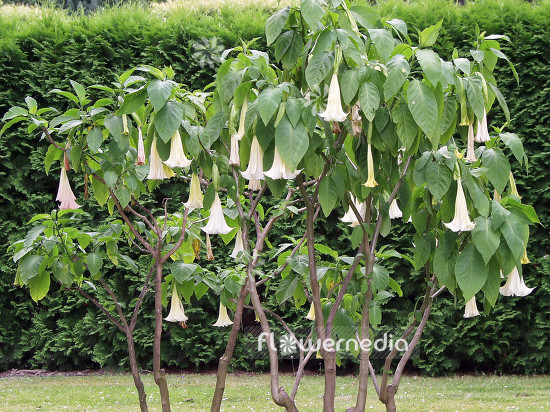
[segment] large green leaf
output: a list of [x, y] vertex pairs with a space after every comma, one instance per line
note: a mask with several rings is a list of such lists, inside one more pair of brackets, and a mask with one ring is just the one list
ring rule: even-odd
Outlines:
[[29, 280], [38, 275], [40, 266], [46, 257], [38, 255], [31, 255], [29, 254], [21, 259], [19, 267], [21, 279], [22, 279], [23, 283], [27, 284]]
[[272, 15], [267, 21], [265, 27], [267, 41], [268, 46], [275, 41], [281, 32], [287, 21], [290, 11], [290, 7], [285, 7], [285, 8]]
[[497, 192], [502, 194], [508, 181], [511, 168], [508, 160], [501, 150], [497, 148], [483, 150], [482, 161], [483, 166], [487, 168], [486, 175], [489, 180], [497, 191]]
[[324, 52], [313, 56], [309, 62], [306, 69], [305, 73], [306, 77], [306, 81], [311, 89], [316, 89], [319, 85], [327, 76], [333, 69], [333, 58], [332, 54], [328, 52]]
[[420, 47], [429, 47], [433, 45], [436, 41], [443, 23], [443, 18], [439, 22], [434, 25], [427, 28], [420, 33], [419, 38], [419, 43]]
[[157, 113], [154, 120], [155, 128], [162, 141], [167, 143], [178, 129], [183, 119], [184, 113], [184, 107], [180, 102], [172, 100], [166, 103]]
[[482, 79], [476, 75], [465, 79], [466, 90], [468, 101], [473, 109], [477, 119], [482, 119], [483, 115], [485, 111], [485, 106], [483, 92], [482, 87]]
[[190, 264], [185, 263], [182, 261], [175, 261], [171, 266], [171, 272], [175, 279], [178, 283], [182, 283], [190, 279], [197, 269], [198, 265], [190, 263]]
[[480, 216], [475, 219], [475, 227], [472, 231], [472, 235], [474, 243], [477, 249], [481, 254], [485, 263], [488, 264], [488, 263], [498, 248], [500, 241], [500, 233], [494, 229], [491, 218], [487, 218]]
[[485, 264], [483, 258], [472, 243], [466, 246], [459, 255], [456, 263], [455, 274], [457, 282], [463, 293], [465, 301], [468, 302], [483, 286], [487, 280], [488, 272], [488, 268]]
[[499, 295], [500, 289], [501, 280], [500, 273], [500, 267], [498, 261], [495, 256], [489, 263], [488, 266], [489, 270], [487, 279], [482, 289], [486, 300], [494, 307]]
[[361, 109], [365, 115], [368, 121], [372, 121], [374, 119], [375, 113], [378, 108], [380, 104], [380, 95], [378, 89], [374, 83], [370, 82], [364, 82], [359, 89], [359, 100], [361, 105]]
[[310, 28], [315, 32], [317, 27], [325, 13], [321, 5], [321, 0], [301, 0], [301, 12], [302, 16]]
[[295, 170], [307, 151], [309, 144], [309, 137], [304, 125], [300, 120], [294, 128], [289, 120], [285, 115], [281, 120], [277, 126], [275, 133], [275, 143], [281, 157], [290, 169], [291, 170]]
[[293, 295], [295, 290], [298, 285], [299, 275], [294, 273], [292, 273], [283, 279], [282, 279], [277, 290], [275, 294], [277, 302], [280, 304], [287, 300]]
[[457, 241], [457, 233], [450, 231], [446, 231], [441, 242], [434, 253], [433, 266], [434, 272], [440, 283], [448, 288], [452, 294], [456, 288], [455, 267], [458, 254]]
[[399, 54], [392, 57], [390, 61], [387, 63], [388, 73], [383, 88], [385, 101], [387, 101], [397, 94], [403, 85], [410, 72], [410, 65], [403, 55]]
[[384, 267], [375, 263], [372, 273], [372, 278], [373, 284], [377, 291], [385, 290], [388, 285], [389, 281], [389, 271]]
[[440, 80], [442, 76], [441, 60], [438, 54], [431, 50], [418, 49], [415, 54], [417, 59], [421, 66], [424, 73], [431, 84], [435, 87]]
[[85, 262], [92, 278], [96, 278], [96, 276], [99, 272], [103, 264], [103, 259], [101, 255], [97, 253], [91, 253], [86, 256]]
[[149, 96], [151, 103], [156, 111], [160, 110], [166, 103], [171, 95], [174, 85], [174, 81], [167, 80], [153, 79], [149, 84], [147, 88], [147, 92]]
[[[121, 117], [110, 114], [104, 118], [104, 124], [107, 129], [113, 137], [120, 149], [125, 147], [129, 140], [129, 134], [127, 135], [124, 134], [124, 127], [123, 122]], [[131, 132], [131, 124], [132, 123], [128, 122], [128, 126]]]
[[282, 99], [283, 94], [283, 90], [279, 88], [274, 87], [263, 90], [258, 99], [258, 105], [257, 105], [260, 116], [265, 125], [267, 125], [274, 114], [278, 109]]
[[124, 100], [122, 105], [116, 114], [130, 114], [135, 112], [144, 104], [148, 94], [146, 88], [141, 88], [124, 96]]
[[321, 182], [319, 186], [319, 200], [325, 217], [328, 217], [331, 212], [336, 206], [338, 202], [338, 190], [336, 182], [329, 176], [326, 176]]
[[414, 120], [430, 140], [438, 134], [438, 105], [433, 90], [419, 80], [414, 80], [410, 82], [408, 89], [408, 106]]
[[392, 110], [392, 118], [396, 125], [397, 134], [401, 143], [408, 151], [413, 145], [418, 133], [418, 127], [406, 103], [397, 103]]
[[426, 164], [424, 172], [428, 188], [436, 200], [441, 200], [445, 196], [449, 189], [452, 179], [452, 172], [445, 164], [441, 164], [435, 161], [429, 160]]
[[502, 141], [511, 151], [514, 156], [518, 161], [521, 165], [523, 162], [525, 156], [524, 151], [523, 145], [521, 139], [514, 133], [505, 132], [499, 135]]
[[345, 105], [349, 105], [356, 95], [359, 89], [360, 81], [362, 76], [361, 72], [357, 69], [350, 69], [345, 71], [340, 80], [340, 87], [343, 101]]
[[30, 290], [31, 298], [36, 302], [37, 302], [46, 296], [49, 290], [50, 286], [50, 275], [48, 271], [42, 271], [39, 275], [34, 277], [29, 280], [28, 285]]
[[395, 40], [392, 36], [390, 30], [384, 29], [368, 29], [369, 36], [373, 43], [380, 56], [383, 63], [385, 63], [390, 57], [395, 45]]

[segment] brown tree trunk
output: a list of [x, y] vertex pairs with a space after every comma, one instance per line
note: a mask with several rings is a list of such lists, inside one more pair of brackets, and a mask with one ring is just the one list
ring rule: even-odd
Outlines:
[[126, 333], [128, 349], [131, 371], [133, 378], [135, 386], [138, 392], [140, 407], [141, 412], [147, 412], [148, 410], [146, 395], [143, 382], [140, 377], [138, 364], [137, 363], [134, 344], [133, 336], [131, 331], [127, 330]]
[[231, 330], [224, 354], [219, 360], [216, 384], [211, 406], [211, 412], [219, 412], [225, 388], [225, 385], [227, 370], [232, 358], [237, 339], [240, 330], [245, 298], [248, 295], [246, 281], [241, 290], [234, 317], [233, 326]]
[[166, 377], [163, 369], [161, 369], [161, 346], [162, 324], [162, 303], [161, 299], [162, 295], [161, 285], [162, 281], [162, 266], [160, 254], [156, 258], [155, 289], [155, 328], [153, 354], [153, 369], [154, 379], [159, 388], [163, 412], [170, 412], [170, 405], [169, 394]]
[[388, 385], [387, 392], [387, 397], [385, 405], [386, 407], [386, 412], [396, 412], [395, 398], [396, 388], [392, 385]]

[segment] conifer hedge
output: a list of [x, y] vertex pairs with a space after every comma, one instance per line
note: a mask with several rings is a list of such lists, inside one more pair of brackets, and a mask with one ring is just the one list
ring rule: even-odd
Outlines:
[[[516, 0], [486, 0], [459, 6], [443, 0], [428, 0], [409, 3], [392, 0], [376, 5], [381, 16], [406, 20], [414, 37], [413, 26], [422, 29], [444, 19], [437, 52], [447, 59], [455, 48], [467, 53], [477, 28], [490, 34], [505, 34], [512, 40], [503, 50], [517, 68], [520, 80], [518, 87], [510, 70], [502, 66], [501, 86], [511, 111], [513, 128], [523, 140], [529, 160], [529, 170], [516, 177], [520, 194], [537, 209], [542, 225], [535, 228], [528, 251], [532, 263], [523, 269], [527, 285], [538, 287], [528, 298], [509, 298], [490, 315], [464, 320], [452, 304], [452, 297], [448, 294], [437, 304], [421, 342], [422, 348], [412, 363], [426, 374], [446, 374], [459, 370], [492, 371], [507, 373], [547, 373], [550, 369], [550, 209], [550, 102], [548, 98], [550, 91], [550, 1], [546, 0], [537, 5]], [[68, 87], [71, 78], [85, 85], [111, 82], [116, 74], [141, 64], [158, 66], [171, 65], [177, 74], [176, 80], [194, 89], [203, 87], [212, 81], [221, 50], [239, 45], [240, 40], [258, 39], [255, 47], [266, 49], [263, 30], [265, 21], [272, 9], [269, 5], [227, 3], [196, 9], [191, 1], [179, 7], [157, 6], [153, 9], [136, 5], [105, 9], [87, 16], [70, 16], [61, 11], [49, 9], [19, 12], [0, 12], [0, 115], [30, 94], [42, 104], [44, 95], [61, 110], [64, 104], [48, 91]], [[0, 257], [0, 369], [23, 368], [78, 369], [102, 367], [126, 367], [124, 340], [102, 316], [89, 316], [95, 309], [87, 306], [84, 300], [70, 291], [52, 293], [36, 306], [25, 291], [14, 287], [15, 266], [6, 250], [10, 242], [20, 238], [26, 229], [25, 224], [34, 213], [48, 212], [55, 207], [54, 198], [57, 188], [57, 176], [44, 176], [41, 160], [45, 146], [35, 147], [33, 138], [20, 131], [7, 133], [0, 138], [0, 224], [2, 253]], [[203, 299], [188, 311], [189, 329], [166, 328], [164, 362], [174, 367], [203, 367], [214, 364], [221, 353], [218, 343], [225, 339], [226, 332], [209, 326], [215, 321], [217, 299]], [[152, 340], [152, 301], [145, 301], [141, 326], [136, 329], [136, 344], [142, 367], [147, 368]], [[339, 215], [334, 211], [323, 225], [332, 247], [344, 250], [349, 247], [346, 238], [349, 229], [339, 222]], [[262, 368], [262, 361], [251, 363], [245, 349], [246, 339], [240, 339], [234, 358], [235, 368]], [[395, 307], [383, 322], [394, 325], [415, 306], [411, 300], [407, 306]], [[116, 279], [130, 291], [137, 286], [136, 276], [123, 268], [112, 268], [124, 274]], [[394, 228], [390, 235], [407, 245], [412, 241], [405, 224]], [[396, 280], [415, 275], [411, 268], [403, 264], [394, 268]], [[304, 316], [288, 304], [284, 309], [286, 319], [299, 323]], [[496, 107], [489, 115], [490, 123], [501, 125], [505, 117]], [[302, 236], [289, 225], [281, 235]], [[214, 264], [223, 268], [224, 254], [220, 252]], [[177, 198], [182, 193], [172, 193], [166, 184], [165, 195]], [[244, 319], [245, 325], [254, 325], [254, 314]], [[90, 226], [94, 225], [94, 207], [87, 207], [91, 214]], [[405, 295], [414, 296], [414, 291], [404, 290]], [[83, 191], [83, 183], [74, 190]]]

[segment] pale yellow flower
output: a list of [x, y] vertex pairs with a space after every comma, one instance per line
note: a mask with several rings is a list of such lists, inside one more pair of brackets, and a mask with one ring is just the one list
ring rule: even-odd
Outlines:
[[184, 312], [184, 308], [178, 293], [176, 283], [174, 283], [173, 286], [170, 311], [168, 315], [165, 319], [166, 321], [175, 322], [186, 322], [188, 319]]
[[228, 326], [233, 324], [233, 322], [229, 317], [227, 312], [227, 308], [220, 302], [219, 307], [219, 314], [218, 318], [216, 322], [213, 326], [219, 327], [223, 327]]
[[449, 223], [444, 223], [449, 229], [455, 232], [464, 231], [470, 231], [475, 228], [475, 223], [471, 221], [468, 212], [467, 205], [460, 177], [457, 180], [457, 191], [455, 203], [455, 212], [454, 219]]
[[466, 304], [465, 309], [464, 318], [469, 318], [477, 316], [481, 315], [480, 314], [477, 308], [475, 296], [474, 295]]
[[373, 188], [378, 185], [378, 184], [375, 179], [374, 170], [373, 159], [371, 145], [369, 142], [368, 147], [367, 158], [368, 178], [366, 183], [364, 183], [364, 186], [371, 188]]
[[326, 110], [318, 115], [328, 122], [333, 121], [339, 122], [343, 122], [347, 118], [347, 114], [343, 112], [342, 106], [341, 102], [340, 91], [337, 74], [333, 73], [329, 89], [328, 99], [326, 109]]

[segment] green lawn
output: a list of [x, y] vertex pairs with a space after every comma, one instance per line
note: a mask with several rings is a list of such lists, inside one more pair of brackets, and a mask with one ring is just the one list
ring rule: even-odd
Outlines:
[[[550, 377], [479, 377], [465, 376], [450, 378], [405, 377], [397, 394], [397, 406], [400, 411], [507, 411], [513, 410], [526, 411], [550, 411]], [[0, 411], [109, 411], [138, 411], [136, 392], [130, 375], [115, 374], [91, 376], [10, 378], [0, 378]], [[231, 374], [228, 378], [222, 411], [261, 411], [278, 410], [270, 399], [268, 374]], [[215, 378], [214, 374], [186, 374], [182, 375], [170, 375], [171, 399], [173, 410], [190, 411], [208, 411]], [[323, 382], [322, 376], [305, 376], [296, 400], [300, 411], [320, 411], [322, 402]], [[336, 410], [343, 411], [353, 403], [357, 380], [354, 376], [338, 377], [336, 395]], [[149, 400], [150, 410], [159, 410], [159, 396], [151, 376], [144, 377]], [[381, 411], [385, 409], [373, 395], [374, 389], [369, 388], [369, 399], [366, 410]], [[284, 375], [281, 383], [290, 392], [293, 379], [292, 375]]]

